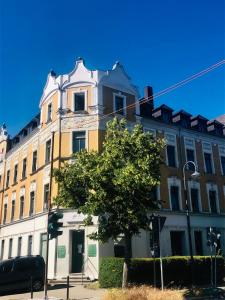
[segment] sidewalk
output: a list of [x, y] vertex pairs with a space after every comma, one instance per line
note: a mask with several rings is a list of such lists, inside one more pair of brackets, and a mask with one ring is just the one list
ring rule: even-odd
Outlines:
[[[75, 286], [71, 285], [70, 290], [70, 299], [73, 300], [100, 300], [103, 295], [104, 295], [105, 291], [104, 289], [100, 289], [94, 290], [86, 288], [85, 288], [81, 285], [79, 285]], [[48, 296], [51, 297], [55, 297], [59, 299], [66, 299], [66, 289], [65, 285], [58, 285], [56, 286], [51, 286], [49, 290], [48, 291]], [[30, 293], [23, 293], [19, 294], [16, 294], [1, 296], [0, 297], [1, 300], [26, 300], [30, 299]], [[34, 299], [43, 299], [44, 295], [44, 291], [40, 291], [42, 292], [35, 292], [33, 296]]]

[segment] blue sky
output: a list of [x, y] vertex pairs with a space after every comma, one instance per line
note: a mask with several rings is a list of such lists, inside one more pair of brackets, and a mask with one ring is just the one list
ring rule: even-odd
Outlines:
[[[145, 85], [152, 85], [155, 93], [225, 58], [225, 1], [197, 0], [119, 0], [97, 0], [93, 1], [59, 0], [1, 0], [0, 5], [0, 123], [6, 122], [9, 133], [13, 135], [31, 119], [39, 110], [39, 102], [48, 72], [52, 68], [59, 74], [71, 72], [75, 61], [78, 56], [84, 57], [87, 67], [97, 69], [110, 69], [117, 59], [122, 63], [135, 84], [139, 86], [141, 95]], [[156, 106], [165, 103], [176, 110], [182, 108], [193, 114], [201, 114], [210, 119], [225, 112], [225, 65], [183, 87], [159, 98], [155, 102]]]

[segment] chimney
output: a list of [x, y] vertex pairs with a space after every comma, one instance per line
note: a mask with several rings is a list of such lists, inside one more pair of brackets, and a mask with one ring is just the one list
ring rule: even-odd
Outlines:
[[152, 87], [148, 86], [147, 85], [144, 89], [144, 99], [143, 97], [140, 101], [140, 112], [141, 116], [146, 117], [151, 117], [152, 113], [152, 111], [154, 108], [153, 91]]

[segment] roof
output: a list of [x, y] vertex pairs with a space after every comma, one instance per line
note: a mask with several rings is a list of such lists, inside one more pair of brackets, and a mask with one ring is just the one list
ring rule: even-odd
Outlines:
[[215, 118], [215, 120], [216, 120], [225, 125], [225, 114], [221, 115], [220, 116]]

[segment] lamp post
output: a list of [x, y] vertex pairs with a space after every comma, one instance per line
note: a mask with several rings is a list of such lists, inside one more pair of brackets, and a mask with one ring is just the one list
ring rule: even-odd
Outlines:
[[191, 164], [194, 166], [194, 171], [191, 175], [191, 176], [194, 180], [198, 179], [200, 175], [198, 171], [197, 173], [197, 168], [195, 163], [192, 161], [188, 161], [184, 164], [183, 169], [183, 183], [184, 187], [185, 203], [186, 212], [187, 224], [188, 235], [189, 245], [189, 253], [191, 258], [191, 262], [193, 262], [193, 251], [191, 235], [190, 217], [190, 211], [188, 197], [187, 187], [186, 180], [186, 176], [185, 171], [187, 166]]

